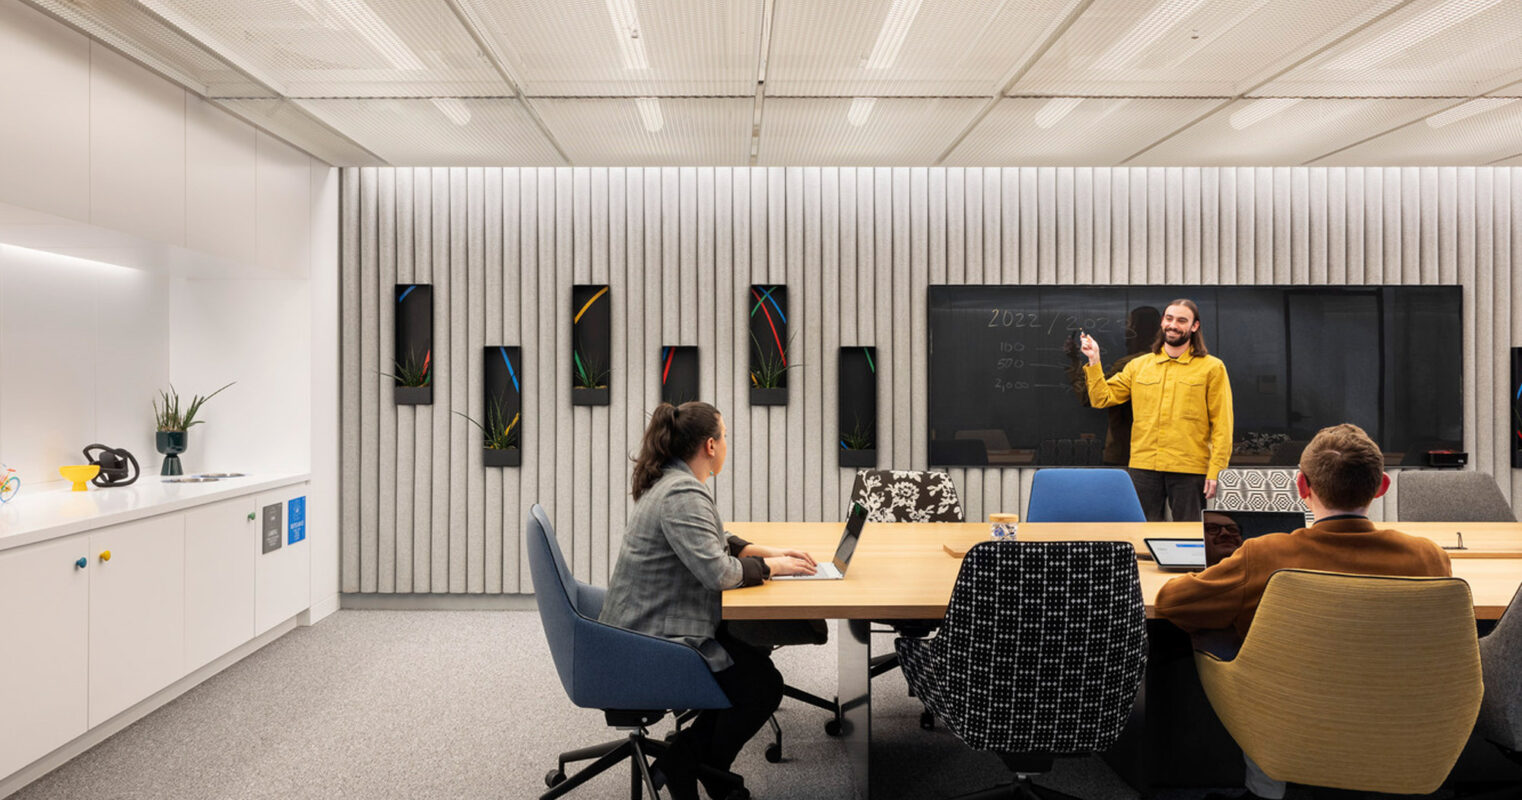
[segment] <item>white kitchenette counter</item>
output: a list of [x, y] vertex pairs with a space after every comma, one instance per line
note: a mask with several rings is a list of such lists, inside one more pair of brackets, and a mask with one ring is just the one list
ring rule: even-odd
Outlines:
[[266, 473], [199, 483], [166, 483], [159, 475], [144, 475], [130, 486], [101, 488], [91, 484], [86, 492], [72, 492], [67, 483], [56, 482], [37, 487], [24, 487], [13, 500], [0, 506], [0, 551], [7, 550], [109, 526], [308, 481], [310, 473]]

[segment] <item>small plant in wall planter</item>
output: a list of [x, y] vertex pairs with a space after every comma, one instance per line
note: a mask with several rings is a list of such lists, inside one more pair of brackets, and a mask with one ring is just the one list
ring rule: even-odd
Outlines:
[[395, 382], [395, 402], [400, 405], [432, 404], [431, 365], [431, 350], [425, 352], [421, 360], [418, 360], [415, 353], [410, 353], [405, 357], [396, 361], [394, 373], [380, 373], [384, 376], [392, 378]]
[[871, 426], [863, 425], [859, 420], [853, 430], [842, 434], [840, 441], [841, 446], [839, 467], [860, 467], [875, 468], [877, 464], [877, 455], [875, 447], [875, 439]]
[[487, 413], [486, 424], [482, 423], [461, 412], [454, 412], [476, 426], [483, 433], [483, 465], [489, 467], [521, 466], [521, 451], [519, 447], [519, 435], [517, 427], [522, 414], [516, 414], [511, 421], [504, 424], [505, 413], [500, 404], [494, 403]]
[[610, 401], [610, 392], [607, 382], [612, 370], [596, 359], [573, 349], [574, 380], [572, 397], [573, 405], [608, 405]]
[[188, 448], [188, 431], [191, 426], [205, 422], [196, 417], [203, 405], [213, 397], [236, 383], [231, 382], [205, 396], [194, 395], [188, 405], [182, 408], [180, 399], [172, 384], [167, 391], [161, 390], [159, 399], [153, 401], [156, 430], [156, 450], [165, 456], [160, 475], [182, 475], [182, 468], [178, 455]]
[[787, 405], [788, 389], [786, 381], [788, 371], [802, 365], [795, 362], [790, 363], [787, 355], [795, 335], [789, 336], [785, 345], [778, 352], [770, 353], [762, 348], [759, 341], [752, 335], [753, 346], [756, 357], [753, 368], [750, 373], [751, 383], [750, 396], [752, 405]]

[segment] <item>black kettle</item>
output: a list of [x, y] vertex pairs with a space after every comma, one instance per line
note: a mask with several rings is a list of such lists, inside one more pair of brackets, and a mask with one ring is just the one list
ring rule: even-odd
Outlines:
[[112, 448], [102, 444], [89, 444], [83, 450], [83, 454], [90, 464], [94, 464], [100, 467], [99, 473], [91, 482], [100, 487], [124, 486], [132, 484], [138, 478], [140, 470], [137, 460], [129, 451], [121, 448]]

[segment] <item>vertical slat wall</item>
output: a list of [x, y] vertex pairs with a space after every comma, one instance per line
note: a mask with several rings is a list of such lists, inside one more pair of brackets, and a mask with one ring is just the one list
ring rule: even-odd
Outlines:
[[[1188, 289], [1201, 284], [1461, 283], [1464, 287], [1464, 338], [1452, 347], [1464, 361], [1465, 445], [1476, 467], [1497, 476], [1504, 492], [1522, 498], [1522, 482], [1508, 462], [1508, 347], [1522, 343], [1522, 234], [1522, 179], [1513, 168], [875, 168], [364, 169], [342, 171], [343, 591], [374, 593], [518, 593], [530, 590], [520, 530], [530, 503], [546, 506], [577, 576], [605, 585], [629, 509], [628, 466], [660, 387], [655, 363], [662, 343], [699, 346], [703, 390], [725, 413], [731, 440], [729, 465], [714, 485], [726, 520], [838, 520], [851, 484], [851, 471], [836, 467], [835, 358], [840, 345], [878, 347], [881, 463], [901, 468], [926, 467], [925, 289], [931, 283], [1166, 284]], [[786, 282], [796, 332], [788, 407], [750, 407], [747, 398], [746, 286]], [[523, 467], [483, 469], [477, 432], [451, 410], [481, 415], [480, 348], [497, 344], [523, 347]], [[391, 286], [398, 282], [432, 283], [435, 298], [434, 405], [394, 407], [390, 393]], [[574, 282], [611, 286], [615, 354], [610, 407], [571, 407], [568, 303]], [[952, 469], [970, 519], [1022, 508], [1033, 470]]]

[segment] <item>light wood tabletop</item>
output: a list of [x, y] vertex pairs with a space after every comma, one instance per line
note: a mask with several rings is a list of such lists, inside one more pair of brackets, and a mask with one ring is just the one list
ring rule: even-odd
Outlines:
[[[990, 537], [989, 523], [867, 523], [845, 580], [769, 581], [760, 586], [724, 592], [724, 618], [732, 619], [842, 618], [847, 619], [941, 619], [962, 561], [954, 554]], [[1448, 546], [1456, 545], [1459, 531], [1470, 551], [1454, 551], [1453, 573], [1469, 582], [1478, 619], [1497, 619], [1522, 582], [1522, 523], [1404, 523], [1390, 523], [1391, 527]], [[1145, 551], [1143, 537], [1200, 537], [1200, 523], [1020, 523], [1017, 536], [1023, 541], [1097, 540], [1129, 542]], [[802, 548], [824, 562], [834, 554], [844, 523], [780, 523], [738, 522], [727, 525], [732, 533], [759, 544]], [[1180, 573], [1162, 571], [1149, 561], [1137, 562], [1148, 615], [1153, 616], [1153, 600], [1162, 585]]]

